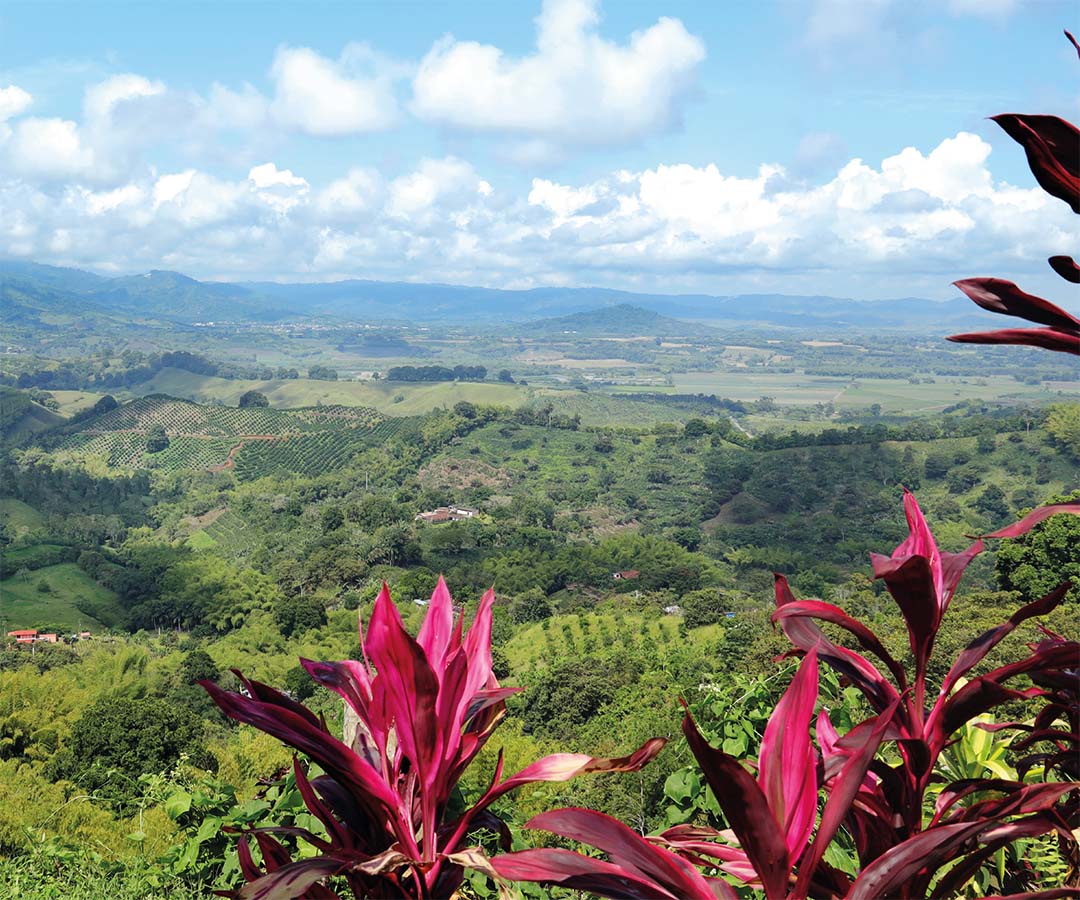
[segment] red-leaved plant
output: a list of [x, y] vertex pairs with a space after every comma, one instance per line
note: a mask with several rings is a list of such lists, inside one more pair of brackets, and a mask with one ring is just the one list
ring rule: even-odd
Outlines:
[[[762, 891], [767, 898], [896, 898], [953, 896], [994, 852], [1017, 839], [1056, 832], [1075, 854], [1076, 842], [1063, 817], [1070, 809], [1061, 799], [1080, 788], [1074, 780], [1030, 784], [980, 778], [946, 785], [929, 811], [924, 803], [940, 754], [966, 723], [1006, 702], [1048, 696], [1055, 713], [1046, 712], [1033, 733], [1043, 739], [1074, 694], [1080, 647], [1055, 637], [1031, 647], [1031, 656], [960, 683], [997, 644], [1025, 620], [1048, 613], [1064, 600], [1069, 583], [1020, 608], [1008, 621], [982, 634], [958, 655], [939, 687], [928, 683], [928, 665], [938, 630], [966, 566], [984, 548], [981, 538], [961, 554], [941, 553], [912, 494], [904, 493], [909, 535], [889, 557], [873, 555], [873, 568], [898, 605], [906, 623], [913, 664], [909, 672], [869, 628], [834, 605], [818, 600], [795, 600], [783, 576], [776, 576], [776, 620], [804, 660], [765, 729], [755, 779], [737, 759], [707, 744], [689, 713], [682, 724], [689, 744], [732, 830], [724, 834], [703, 826], [679, 825], [648, 841], [598, 813], [587, 810], [558, 810], [537, 816], [528, 825], [590, 844], [607, 853], [607, 862], [559, 849], [528, 850], [493, 858], [494, 869], [505, 878], [555, 884], [618, 898], [726, 898], [738, 896], [724, 879], [705, 876], [686, 862], [720, 871]], [[829, 665], [859, 689], [877, 714], [840, 737], [824, 711], [817, 718], [815, 750], [809, 728], [817, 698], [818, 662]], [[853, 837], [860, 873], [853, 879], [824, 860], [825, 851], [842, 826]], [[1017, 523], [983, 537], [1017, 537], [1055, 513], [1080, 513], [1080, 502], [1039, 508]], [[817, 622], [838, 626], [881, 664], [830, 639]], [[1074, 745], [1070, 736], [1052, 735], [1063, 755]], [[1052, 753], [1048, 768], [1068, 773], [1064, 759]], [[1007, 683], [1026, 675], [1036, 686], [1021, 689]], [[893, 761], [878, 752], [895, 742]], [[1074, 896], [1074, 888], [1039, 896]], [[818, 818], [819, 790], [827, 797]]]
[[[491, 651], [492, 591], [483, 596], [472, 626], [463, 638], [461, 615], [454, 622], [452, 598], [440, 578], [416, 640], [408, 634], [384, 584], [365, 632], [360, 632], [363, 661], [319, 662], [300, 660], [314, 680], [339, 694], [354, 715], [355, 735], [348, 745], [331, 734], [323, 720], [284, 694], [237, 674], [245, 689], [240, 693], [227, 692], [209, 681], [201, 682], [225, 715], [269, 733], [306, 755], [324, 772], [309, 780], [301, 762], [294, 758], [295, 779], [308, 810], [324, 825], [325, 837], [297, 828], [256, 828], [245, 834], [238, 846], [241, 869], [248, 883], [230, 896], [263, 900], [294, 897], [331, 898], [338, 896], [320, 881], [340, 875], [357, 898], [443, 898], [455, 893], [468, 867], [495, 875], [483, 850], [468, 845], [469, 832], [483, 828], [497, 833], [505, 850], [509, 848], [509, 831], [488, 807], [515, 787], [536, 782], [561, 782], [592, 771], [637, 771], [660, 751], [666, 740], [653, 738], [627, 758], [607, 759], [567, 753], [544, 757], [504, 780], [501, 751], [489, 789], [472, 807], [452, 815], [448, 809], [454, 787], [506, 714], [505, 699], [519, 689], [500, 687], [493, 673]], [[315, 846], [318, 855], [296, 860], [274, 835], [284, 833]], [[262, 869], [255, 863], [246, 835], [253, 835], [262, 855]]]
[[[974, 302], [988, 311], [1019, 317], [1044, 326], [1040, 328], [1017, 328], [953, 335], [947, 339], [956, 342], [990, 344], [1018, 344], [1080, 355], [1080, 320], [1049, 301], [1024, 292], [1015, 283], [1002, 279], [981, 277], [956, 281], [955, 285]], [[1039, 185], [1051, 195], [1066, 202], [1074, 212], [1080, 214], [1080, 131], [1071, 123], [1052, 115], [1001, 114], [991, 117], [1008, 135], [1023, 146], [1030, 167]], [[1051, 268], [1065, 280], [1080, 284], [1080, 267], [1070, 256], [1058, 255], [1047, 259]], [[1080, 45], [1067, 30], [1065, 34], [1080, 56]]]

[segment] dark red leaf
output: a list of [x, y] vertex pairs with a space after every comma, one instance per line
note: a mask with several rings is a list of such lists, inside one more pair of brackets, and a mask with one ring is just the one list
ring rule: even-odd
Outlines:
[[1042, 598], [1022, 607], [1006, 622], [985, 632], [974, 640], [959, 654], [942, 683], [939, 695], [943, 698], [948, 696], [959, 679], [965, 675], [984, 658], [991, 649], [1023, 622], [1031, 617], [1045, 615], [1058, 606], [1064, 599], [1070, 587], [1070, 583], [1066, 582]]
[[287, 900], [301, 896], [310, 888], [323, 878], [336, 874], [344, 868], [347, 862], [335, 857], [323, 856], [290, 863], [242, 887], [238, 892], [238, 896], [244, 900]]
[[[526, 881], [549, 885], [557, 885], [572, 890], [589, 892], [617, 900], [682, 900], [682, 895], [673, 894], [661, 888], [653, 881], [634, 876], [617, 865], [598, 859], [586, 857], [568, 850], [555, 848], [525, 850], [493, 857], [490, 862], [500, 876], [511, 881]], [[710, 895], [686, 895], [686, 900], [714, 900]], [[736, 897], [733, 890], [730, 896]]]
[[1022, 318], [1035, 323], [1053, 328], [1070, 331], [1080, 328], [1080, 320], [1045, 299], [1026, 293], [1011, 281], [989, 277], [980, 277], [955, 281], [954, 285], [979, 306], [989, 311]]
[[1052, 269], [1064, 279], [1073, 283], [1080, 284], [1080, 266], [1070, 257], [1066, 255], [1056, 255], [1049, 258], [1048, 262]]
[[900, 608], [908, 629], [910, 646], [920, 672], [924, 668], [940, 621], [940, 612], [934, 574], [929, 558], [919, 555], [909, 556], [903, 561], [872, 554], [872, 561], [875, 577], [881, 578]]
[[790, 870], [784, 835], [756, 781], [735, 758], [710, 746], [700, 734], [688, 711], [683, 720], [683, 731], [707, 781], [748, 858], [759, 877], [768, 900], [781, 900], [786, 896]]
[[847, 758], [833, 782], [823, 811], [819, 828], [809, 852], [799, 863], [799, 872], [795, 892], [795, 896], [806, 896], [818, 866], [840, 826], [851, 811], [852, 804], [863, 785], [870, 765], [890, 724], [900, 701], [899, 697], [887, 710], [873, 720], [862, 723], [845, 736]]
[[1080, 132], [1070, 123], [1055, 116], [1044, 115], [1001, 114], [991, 117], [1007, 134], [1023, 146], [1030, 168], [1040, 186], [1053, 196], [1066, 202], [1076, 213], [1080, 213]]
[[1044, 329], [1006, 329], [994, 331], [951, 335], [946, 338], [950, 341], [964, 343], [987, 344], [1006, 344], [1036, 347], [1053, 351], [1080, 355], [1080, 334], [1070, 333], [1048, 328]]
[[587, 809], [568, 808], [554, 810], [540, 814], [525, 824], [527, 828], [544, 830], [594, 847], [606, 853], [612, 864], [635, 877], [651, 881], [676, 897], [711, 897], [711, 891], [700, 872], [684, 859], [648, 841], [620, 822], [602, 813]]

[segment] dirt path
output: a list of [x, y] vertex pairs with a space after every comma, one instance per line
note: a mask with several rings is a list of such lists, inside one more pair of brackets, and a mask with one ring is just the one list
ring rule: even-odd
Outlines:
[[252, 441], [259, 441], [276, 440], [280, 438], [280, 435], [250, 435], [244, 437], [230, 449], [226, 459], [224, 463], [209, 467], [207, 471], [216, 473], [230, 469], [235, 468], [235, 457], [238, 452], [242, 450], [246, 443]]

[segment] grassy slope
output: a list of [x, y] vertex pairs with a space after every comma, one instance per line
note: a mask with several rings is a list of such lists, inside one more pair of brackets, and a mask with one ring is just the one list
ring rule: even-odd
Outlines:
[[14, 498], [0, 498], [0, 522], [7, 528], [9, 535], [17, 538], [29, 531], [43, 526], [45, 521], [43, 516], [36, 510], [27, 504]]
[[[95, 582], [73, 562], [34, 570], [25, 581], [14, 576], [0, 581], [0, 615], [8, 629], [38, 627], [43, 625], [74, 629], [80, 626], [93, 630], [100, 629], [119, 619], [121, 612], [115, 594]], [[100, 610], [98, 619], [79, 611], [75, 605], [76, 598], [83, 598]], [[43, 579], [52, 589], [49, 593], [40, 592], [37, 587]]]
[[59, 413], [67, 417], [91, 407], [105, 395], [101, 393], [95, 393], [87, 391], [71, 390], [52, 390], [50, 392], [60, 405]]
[[[162, 393], [199, 402], [218, 400], [234, 406], [244, 392], [254, 389], [264, 393], [275, 408], [295, 408], [322, 405], [370, 406], [388, 414], [401, 416], [419, 414], [463, 400], [479, 403], [519, 406], [528, 398], [528, 390], [514, 385], [491, 383], [442, 383], [422, 384], [373, 382], [321, 381], [305, 379], [258, 381], [246, 380], [231, 380], [199, 375], [176, 369], [165, 369], [132, 390], [139, 395]], [[394, 403], [395, 396], [402, 396], [403, 400]]]

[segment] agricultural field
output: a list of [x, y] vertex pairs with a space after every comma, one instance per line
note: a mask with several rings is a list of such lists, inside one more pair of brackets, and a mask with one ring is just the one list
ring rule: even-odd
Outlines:
[[0, 618], [7, 630], [34, 627], [54, 627], [72, 631], [79, 629], [100, 630], [119, 623], [123, 617], [116, 595], [96, 582], [74, 563], [62, 563], [10, 576], [0, 581]]
[[234, 407], [243, 393], [253, 389], [265, 394], [274, 408], [287, 409], [333, 405], [371, 407], [387, 415], [406, 416], [421, 414], [465, 400], [474, 403], [519, 406], [528, 399], [529, 389], [510, 384], [462, 382], [431, 383], [327, 381], [303, 379], [261, 381], [228, 379], [199, 375], [176, 369], [164, 369], [154, 377], [132, 388], [133, 393], [142, 396], [159, 393], [203, 403], [220, 402]]
[[[380, 442], [396, 432], [405, 419], [390, 419], [368, 407], [320, 407], [292, 410], [206, 406], [162, 396], [143, 397], [88, 421], [84, 429], [63, 439], [58, 451], [72, 458], [97, 459], [109, 467], [123, 469], [146, 468], [165, 472], [236, 468], [238, 476], [245, 480], [283, 469], [313, 474], [342, 466], [358, 447]], [[168, 447], [151, 453], [147, 448], [147, 437], [154, 427], [163, 427], [169, 439]]]
[[683, 617], [676, 615], [650, 617], [616, 608], [614, 612], [592, 612], [553, 616], [543, 621], [520, 628], [503, 648], [513, 671], [525, 671], [542, 666], [545, 659], [571, 658], [581, 652], [586, 654], [614, 650], [632, 654], [648, 648], [659, 648], [672, 644], [703, 649], [721, 639], [723, 635], [723, 626], [713, 624], [687, 630], [680, 635], [679, 627]]
[[1080, 399], [1080, 382], [1057, 382], [1053, 391], [1042, 385], [1027, 385], [1005, 376], [970, 377], [937, 376], [932, 384], [912, 384], [904, 379], [830, 377], [790, 373], [752, 373], [733, 371], [680, 373], [673, 376], [674, 388], [681, 393], [704, 393], [740, 401], [750, 401], [769, 396], [779, 405], [807, 405], [831, 403], [838, 408], [865, 408], [879, 403], [885, 413], [919, 415], [938, 413], [947, 406], [966, 400], [1048, 403]]

